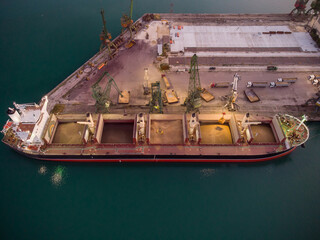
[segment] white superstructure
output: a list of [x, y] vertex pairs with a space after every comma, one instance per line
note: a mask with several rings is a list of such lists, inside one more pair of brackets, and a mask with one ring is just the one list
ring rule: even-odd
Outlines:
[[13, 103], [15, 108], [9, 108], [7, 112], [9, 116], [12, 121], [8, 120], [2, 132], [8, 131], [9, 127], [17, 139], [21, 141], [20, 146], [27, 146], [31, 145], [38, 146], [42, 145], [44, 143], [42, 137], [46, 124], [49, 118], [49, 114], [47, 110], [48, 101], [48, 97], [44, 96], [41, 101], [40, 105], [35, 103], [27, 104], [21, 104]]

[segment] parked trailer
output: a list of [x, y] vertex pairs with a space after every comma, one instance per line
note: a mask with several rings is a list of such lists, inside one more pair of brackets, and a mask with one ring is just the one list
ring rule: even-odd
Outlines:
[[289, 85], [289, 83], [287, 82], [270, 82], [270, 88], [279, 87], [288, 87]]
[[277, 80], [278, 82], [282, 82], [295, 83], [297, 80], [297, 78], [278, 78]]
[[263, 88], [268, 86], [269, 85], [268, 82], [247, 82], [247, 85], [246, 85], [248, 88], [251, 87]]
[[215, 97], [207, 90], [204, 88], [203, 88], [200, 94], [201, 98], [207, 102], [214, 100]]
[[165, 95], [168, 103], [171, 104], [171, 103], [175, 103], [179, 102], [179, 97], [178, 97], [176, 92], [172, 89], [172, 90], [165, 91]]
[[253, 89], [248, 89], [244, 91], [245, 94], [248, 99], [251, 103], [260, 101], [260, 99], [256, 93], [255, 93]]

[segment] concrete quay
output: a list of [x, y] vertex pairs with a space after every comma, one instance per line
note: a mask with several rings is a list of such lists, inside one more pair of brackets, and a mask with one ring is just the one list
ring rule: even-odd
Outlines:
[[[112, 87], [111, 94], [111, 99], [114, 104], [111, 108], [111, 113], [132, 114], [140, 112], [149, 112], [148, 102], [152, 96], [143, 94], [144, 74], [144, 69], [148, 67], [149, 83], [160, 81], [162, 90], [166, 90], [161, 74], [166, 74], [172, 87], [178, 95], [180, 102], [164, 106], [164, 113], [180, 113], [185, 112], [185, 107], [181, 106], [187, 96], [189, 77], [188, 71], [182, 71], [189, 68], [191, 56], [196, 53], [198, 58], [201, 86], [211, 92], [216, 98], [210, 102], [202, 102], [201, 113], [209, 113], [218, 114], [228, 111], [222, 107], [226, 104], [220, 98], [231, 93], [231, 87], [222, 89], [210, 88], [211, 83], [226, 82], [232, 83], [234, 74], [238, 73], [241, 77], [238, 86], [238, 95], [237, 103], [240, 107], [239, 113], [249, 112], [253, 115], [271, 116], [276, 113], [288, 113], [298, 117], [306, 113], [311, 120], [320, 121], [320, 113], [316, 112], [316, 106], [304, 106], [305, 102], [314, 96], [319, 90], [306, 79], [311, 74], [320, 74], [320, 50], [314, 43], [305, 29], [307, 19], [296, 20], [285, 14], [225, 14], [160, 14], [161, 19], [144, 21], [142, 17], [135, 22], [141, 24], [140, 30], [135, 33], [134, 39], [136, 44], [128, 49], [124, 46], [129, 37], [128, 31], [115, 39], [123, 38], [123, 44], [119, 46], [114, 58], [110, 60], [106, 49], [96, 54], [48, 94], [51, 110], [56, 103], [64, 105], [63, 113], [72, 113], [95, 112], [95, 101], [92, 97], [91, 86], [96, 82], [103, 71], [107, 71], [115, 80], [120, 90], [130, 91], [130, 104], [117, 104], [118, 93]], [[259, 88], [253, 89], [262, 101], [250, 103], [244, 94], [247, 82], [276, 82], [278, 78], [289, 78], [294, 76], [298, 80], [287, 87], [279, 88]], [[159, 45], [161, 49], [168, 40], [171, 50], [160, 56], [158, 55]], [[159, 67], [161, 63], [170, 63], [170, 71], [161, 71]], [[267, 71], [267, 65], [274, 65], [278, 66], [278, 71]], [[101, 83], [102, 88], [107, 85], [104, 79]], [[227, 30], [221, 33], [221, 25]], [[99, 65], [107, 64], [99, 70]], [[182, 50], [174, 52], [175, 47]], [[286, 34], [280, 33], [286, 31], [291, 33]], [[256, 26], [249, 30], [248, 26]], [[270, 31], [264, 35], [263, 31]], [[214, 66], [215, 70], [209, 70]]]

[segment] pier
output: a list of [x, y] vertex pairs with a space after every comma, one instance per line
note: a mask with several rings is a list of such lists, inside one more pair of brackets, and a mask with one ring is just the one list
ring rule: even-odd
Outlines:
[[[152, 83], [160, 81], [160, 88], [162, 92], [173, 89], [179, 101], [175, 103], [168, 103], [164, 100], [163, 113], [176, 114], [186, 112], [186, 106], [181, 106], [188, 95], [188, 89], [190, 61], [193, 54], [197, 54], [201, 87], [208, 91], [214, 96], [214, 100], [208, 102], [201, 100], [200, 113], [212, 113], [217, 114], [227, 111], [223, 97], [229, 94], [232, 88], [231, 84], [235, 73], [239, 74], [241, 78], [238, 83], [237, 114], [242, 114], [249, 112], [254, 115], [272, 116], [277, 113], [286, 113], [298, 116], [307, 114], [310, 120], [319, 121], [320, 116], [315, 105], [306, 105], [307, 100], [315, 98], [319, 88], [308, 79], [309, 75], [320, 73], [320, 50], [306, 29], [308, 22], [307, 18], [297, 20], [286, 14], [150, 14], [145, 14], [134, 23], [136, 30], [133, 35], [134, 44], [128, 47], [131, 35], [126, 31], [112, 41], [118, 45], [112, 59], [109, 55], [108, 49], [104, 48], [76, 70], [48, 94], [50, 111], [58, 104], [61, 108], [60, 113], [75, 113], [95, 112], [95, 100], [92, 96], [91, 86], [96, 83], [100, 76], [106, 71], [113, 77], [120, 90], [130, 92], [130, 101], [127, 105], [118, 103], [118, 92], [112, 88], [110, 94], [111, 101], [110, 112], [117, 114], [134, 114], [140, 112], [149, 113], [151, 94], [144, 94], [144, 86], [150, 88]], [[243, 92], [247, 89], [248, 82], [258, 82], [268, 83], [265, 88], [253, 88], [261, 101], [250, 103]], [[281, 83], [271, 88], [272, 83], [276, 84], [278, 79], [295, 78], [296, 82], [291, 82], [280, 88]], [[212, 88], [213, 84], [230, 83], [230, 87], [222, 88]], [[163, 80], [163, 73], [170, 84], [170, 89], [166, 89], [166, 84]], [[107, 84], [106, 79], [102, 79], [100, 87], [104, 88]], [[169, 65], [169, 70], [161, 70], [162, 64]], [[145, 69], [147, 69], [148, 79], [145, 79]], [[276, 70], [267, 70], [271, 65]]]

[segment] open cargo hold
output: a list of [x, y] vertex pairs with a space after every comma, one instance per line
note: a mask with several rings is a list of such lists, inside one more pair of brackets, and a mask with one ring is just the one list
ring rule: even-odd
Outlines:
[[43, 103], [30, 108], [19, 108], [19, 113], [26, 115], [38, 115], [38, 119], [19, 120], [14, 111], [9, 111], [15, 121], [8, 121], [3, 130], [4, 135], [3, 142], [18, 152], [29, 157], [45, 160], [70, 161], [99, 161], [103, 162], [126, 161], [130, 162], [134, 161], [199, 162], [249, 162], [270, 160], [288, 154], [308, 139], [309, 132], [303, 121], [289, 115], [276, 115], [272, 118], [259, 117], [254, 119], [249, 119], [249, 113], [239, 119], [233, 114], [220, 115], [216, 114], [146, 114], [142, 113], [129, 115], [117, 114], [58, 114], [44, 115], [43, 110]]
[[113, 144], [114, 143], [122, 143], [126, 144], [129, 143], [133, 144], [133, 136], [134, 122], [121, 122], [113, 121], [111, 122], [104, 122], [103, 132], [102, 134], [101, 143], [109, 143]]

